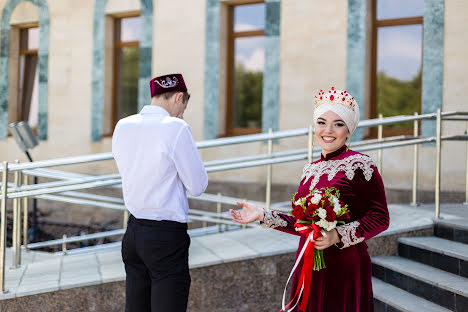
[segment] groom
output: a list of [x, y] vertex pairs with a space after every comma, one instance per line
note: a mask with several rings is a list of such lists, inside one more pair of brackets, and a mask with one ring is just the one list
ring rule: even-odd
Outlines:
[[122, 255], [127, 275], [126, 280], [126, 312], [153, 311], [186, 312], [191, 279], [188, 266], [188, 253], [190, 239], [187, 233], [188, 207], [186, 193], [197, 196], [203, 193], [208, 183], [207, 173], [202, 163], [188, 124], [182, 119], [190, 96], [181, 73], [154, 77], [150, 82], [151, 104], [144, 107], [139, 114], [133, 115], [120, 120], [117, 124], [112, 139], [112, 151], [122, 179], [123, 195], [126, 207], [130, 213], [127, 229], [122, 242]]

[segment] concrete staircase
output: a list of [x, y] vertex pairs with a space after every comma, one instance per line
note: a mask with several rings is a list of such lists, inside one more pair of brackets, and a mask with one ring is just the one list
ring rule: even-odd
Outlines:
[[399, 237], [398, 242], [398, 256], [376, 257], [372, 259], [373, 265], [373, 279], [375, 312], [409, 311], [413, 312], [446, 311], [468, 311], [468, 223], [461, 220], [445, 221], [439, 220], [434, 223], [434, 236], [428, 237]]

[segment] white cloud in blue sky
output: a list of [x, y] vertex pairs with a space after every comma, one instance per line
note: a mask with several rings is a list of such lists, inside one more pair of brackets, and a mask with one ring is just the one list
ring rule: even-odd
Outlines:
[[378, 36], [378, 47], [377, 56], [378, 60], [377, 71], [383, 71], [388, 75], [403, 80], [411, 80], [416, 76], [421, 67], [422, 61], [422, 25], [413, 25], [411, 26], [385, 27], [379, 29]]

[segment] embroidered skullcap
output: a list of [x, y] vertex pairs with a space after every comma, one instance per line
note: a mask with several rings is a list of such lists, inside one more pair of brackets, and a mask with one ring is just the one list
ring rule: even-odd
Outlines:
[[331, 90], [327, 91], [320, 90], [315, 97], [314, 123], [316, 123], [318, 118], [327, 111], [331, 111], [335, 113], [340, 116], [347, 126], [351, 135], [353, 134], [359, 122], [360, 117], [359, 106], [355, 100], [347, 91], [337, 90], [332, 86]]
[[182, 74], [169, 74], [167, 75], [159, 76], [152, 79], [151, 78], [150, 85], [151, 97], [159, 95], [164, 93], [171, 92], [186, 92], [187, 90]]

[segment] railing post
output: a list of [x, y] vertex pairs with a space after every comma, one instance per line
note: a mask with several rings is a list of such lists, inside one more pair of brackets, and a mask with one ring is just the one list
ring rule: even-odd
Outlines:
[[127, 229], [127, 225], [129, 216], [129, 211], [127, 210], [124, 211], [123, 220], [123, 229], [125, 230]]
[[[17, 269], [20, 265], [21, 257], [20, 252], [21, 254], [21, 198], [13, 198], [13, 219], [12, 242], [13, 255], [12, 260], [12, 267]], [[21, 175], [20, 171], [14, 171], [14, 180], [15, 192], [20, 187], [21, 181]], [[20, 162], [16, 159], [15, 163], [17, 164]]]
[[436, 125], [436, 166], [435, 189], [435, 218], [438, 219], [440, 215], [440, 193], [441, 171], [441, 132], [442, 128], [441, 121], [441, 110], [439, 109], [437, 110]]
[[8, 173], [8, 162], [4, 160], [3, 164], [2, 181], [2, 199], [0, 209], [1, 216], [0, 223], [0, 282], [1, 292], [5, 293], [7, 291], [5, 288], [5, 260], [6, 238], [6, 221], [7, 203]]
[[[382, 149], [378, 149], [377, 160], [377, 167], [380, 174], [382, 175]], [[379, 142], [382, 140], [383, 136], [383, 127], [380, 123], [380, 125], [378, 125], [378, 138]], [[383, 117], [383, 115], [381, 114], [379, 114], [378, 117], [381, 121]]]
[[63, 254], [67, 254], [67, 250], [66, 243], [67, 235], [65, 234], [63, 234], [62, 250]]
[[[266, 194], [266, 198], [265, 202], [266, 204], [266, 208], [269, 209], [271, 204], [271, 194], [272, 174], [272, 164], [267, 165], [267, 175]], [[268, 141], [268, 154], [271, 155], [273, 151], [273, 142], [271, 138]], [[271, 127], [268, 131], [269, 135], [270, 134], [274, 133], [273, 132]]]
[[[23, 244], [26, 250], [28, 250], [28, 210], [29, 198], [24, 196], [23, 201]], [[28, 185], [29, 183], [29, 177], [25, 174], [23, 174], [23, 185]]]
[[[217, 202], [217, 210], [218, 218], [220, 218], [222, 206], [223, 205], [219, 202]], [[217, 224], [218, 232], [221, 232], [221, 224], [219, 223]], [[218, 196], [221, 197], [221, 193], [218, 193]]]
[[[468, 141], [466, 141], [466, 174], [465, 191], [465, 200], [464, 204], [467, 205], [468, 205]], [[466, 133], [468, 136], [468, 122], [466, 123], [467, 127]]]
[[[413, 162], [413, 175], [412, 196], [412, 200], [411, 205], [413, 206], [417, 206], [417, 195], [418, 175], [418, 171], [419, 145], [415, 143], [414, 147]], [[413, 133], [414, 137], [420, 136], [419, 135], [419, 130], [418, 128], [419, 124], [418, 120], [414, 120], [413, 130], [415, 131]], [[416, 111], [413, 115], [417, 118], [418, 114]]]
[[314, 133], [313, 132], [313, 126], [311, 125], [309, 125], [308, 140], [308, 163], [311, 163], [313, 160], [313, 145], [312, 147]]

